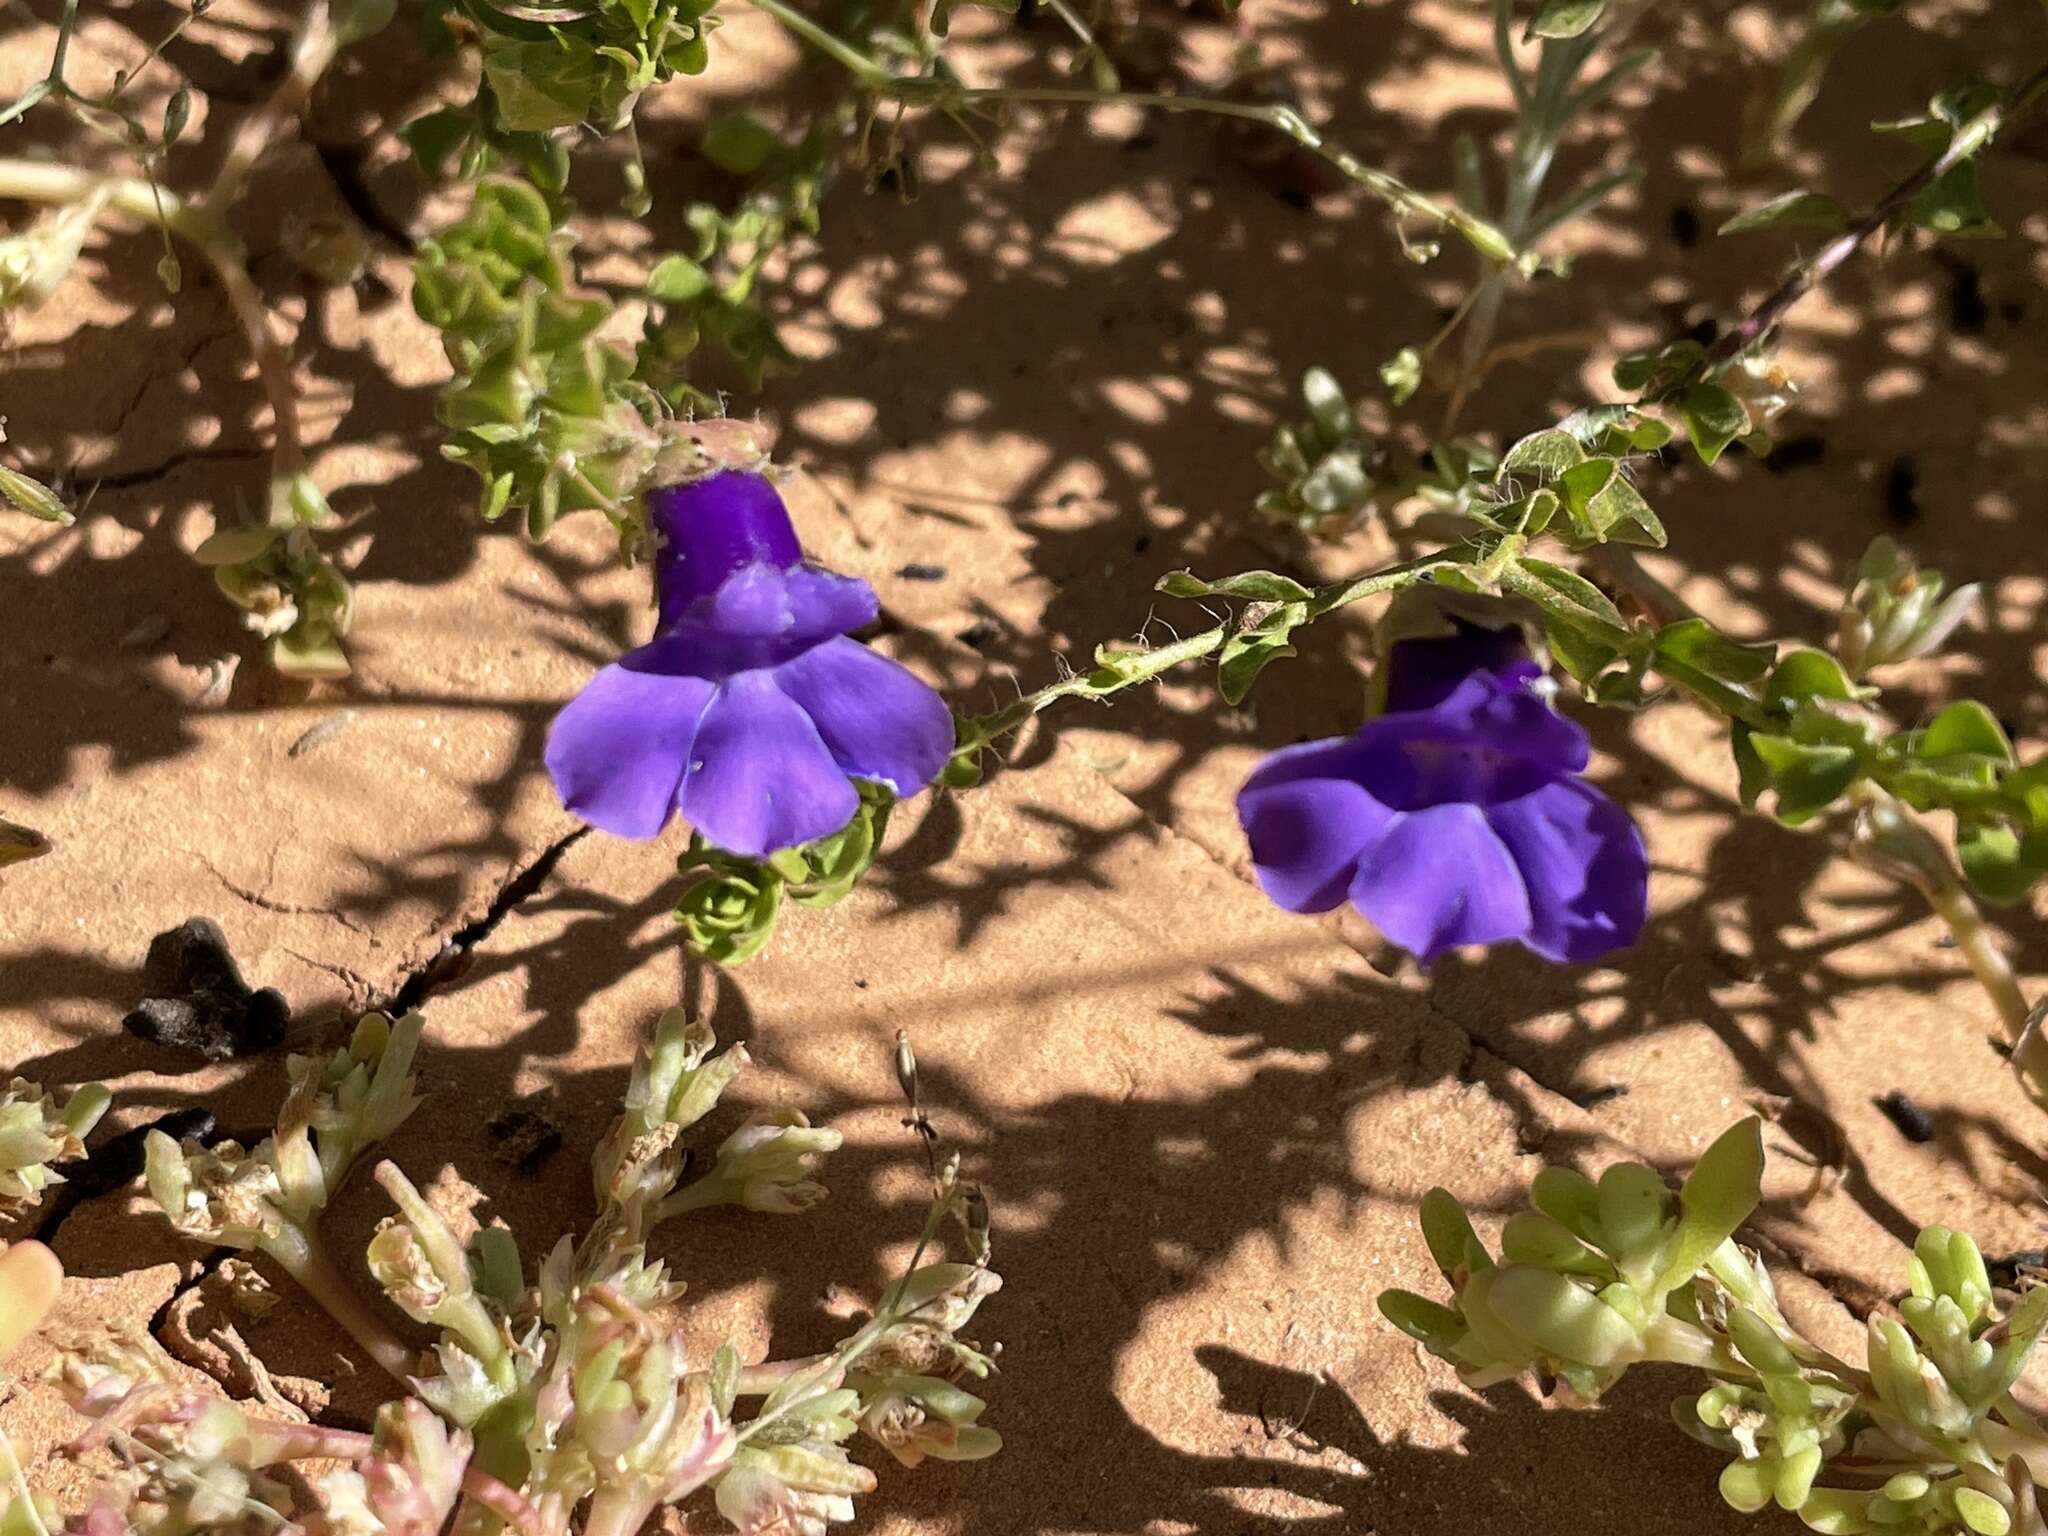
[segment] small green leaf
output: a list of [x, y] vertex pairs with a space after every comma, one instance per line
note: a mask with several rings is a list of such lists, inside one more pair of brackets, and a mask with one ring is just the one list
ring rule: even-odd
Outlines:
[[727, 172], [743, 176], [753, 175], [785, 147], [782, 140], [766, 125], [750, 113], [741, 111], [724, 114], [714, 119], [705, 128], [700, 150], [705, 157]]
[[1378, 1295], [1378, 1306], [1383, 1316], [1403, 1333], [1432, 1349], [1447, 1349], [1465, 1332], [1464, 1321], [1457, 1312], [1434, 1301], [1404, 1290], [1389, 1290]]
[[1725, 234], [1777, 227], [1819, 228], [1835, 231], [1848, 227], [1849, 215], [1839, 202], [1823, 194], [1794, 190], [1730, 218], [1719, 227], [1718, 233]]
[[238, 564], [258, 558], [268, 552], [282, 535], [281, 529], [262, 527], [232, 527], [218, 529], [198, 546], [193, 558], [200, 564], [208, 567]]
[[1510, 1217], [1503, 1227], [1501, 1242], [1502, 1261], [1511, 1264], [1530, 1264], [1562, 1273], [1588, 1275], [1611, 1281], [1616, 1275], [1613, 1266], [1604, 1256], [1578, 1238], [1570, 1229], [1548, 1216], [1531, 1212], [1520, 1212]]
[[1531, 1198], [1536, 1207], [1589, 1245], [1597, 1246], [1604, 1240], [1599, 1221], [1597, 1186], [1577, 1170], [1561, 1166], [1549, 1166], [1540, 1171], [1532, 1182]]
[[1606, 1240], [1603, 1246], [1618, 1262], [1625, 1263], [1647, 1252], [1659, 1239], [1671, 1212], [1671, 1195], [1662, 1178], [1645, 1164], [1622, 1162], [1608, 1167], [1598, 1181], [1597, 1190], [1601, 1224]]
[[1519, 562], [1523, 570], [1536, 577], [1546, 586], [1566, 597], [1576, 606], [1608, 624], [1621, 628], [1627, 627], [1622, 616], [1611, 600], [1592, 583], [1576, 573], [1549, 562], [1526, 557]]
[[1791, 651], [1778, 662], [1771, 675], [1766, 694], [1766, 703], [1770, 708], [1782, 710], [1801, 700], [1810, 699], [1851, 700], [1857, 692], [1839, 663], [1831, 654], [1804, 648]]
[[1242, 702], [1265, 667], [1274, 661], [1295, 655], [1297, 650], [1287, 641], [1287, 632], [1282, 630], [1276, 633], [1252, 631], [1231, 637], [1219, 652], [1218, 673], [1218, 688], [1227, 703], [1234, 707]]
[[1473, 1254], [1484, 1252], [1463, 1206], [1448, 1190], [1436, 1186], [1425, 1195], [1420, 1207], [1420, 1222], [1425, 1239], [1437, 1267], [1449, 1277], [1470, 1265]]
[[699, 264], [680, 254], [672, 254], [660, 261], [649, 273], [645, 283], [646, 296], [659, 302], [674, 304], [687, 303], [700, 297], [712, 287], [712, 278]]
[[1787, 825], [1802, 824], [1834, 801], [1861, 775], [1861, 758], [1853, 748], [1839, 745], [1809, 745], [1781, 735], [1752, 732], [1747, 741], [1769, 775], [1769, 786], [1776, 792], [1776, 816]]
[[1664, 1256], [1653, 1288], [1661, 1295], [1689, 1281], [1715, 1250], [1752, 1214], [1761, 1199], [1761, 1179], [1764, 1161], [1760, 1119], [1751, 1116], [1722, 1134], [1701, 1157], [1679, 1191], [1680, 1223]]
[[1974, 700], [1960, 700], [1946, 707], [1917, 739], [1915, 749], [1919, 756], [1934, 757], [1969, 754], [1987, 756], [2009, 764], [2013, 760], [2012, 747], [2002, 727], [1988, 708]]
[[1485, 1295], [1495, 1315], [1516, 1334], [1562, 1360], [1600, 1368], [1628, 1359], [1639, 1347], [1638, 1335], [1626, 1319], [1595, 1295], [1561, 1275], [1542, 1269], [1519, 1266], [1498, 1271]]
[[1202, 579], [1185, 570], [1170, 573], [1158, 581], [1155, 590], [1167, 595], [1185, 598], [1221, 596], [1260, 601], [1289, 603], [1308, 601], [1313, 595], [1311, 590], [1292, 578], [1269, 571], [1250, 571], [1213, 581]]
[[1549, 480], [1582, 461], [1585, 455], [1577, 440], [1568, 432], [1553, 428], [1529, 435], [1515, 443], [1502, 459], [1497, 478], [1518, 474], [1529, 474], [1540, 480]]
[[1977, 893], [1997, 905], [2011, 905], [2024, 899], [2041, 871], [2027, 858], [2024, 843], [2010, 828], [1995, 822], [1977, 822], [1958, 828], [1957, 857], [1968, 882]]
[[1524, 35], [1524, 41], [1535, 39], [1570, 39], [1585, 33], [1598, 22], [1605, 8], [1605, 0], [1543, 0]]
[[1681, 412], [1694, 448], [1703, 462], [1710, 465], [1716, 462], [1729, 443], [1749, 430], [1750, 423], [1747, 410], [1733, 394], [1718, 385], [1702, 381], [1689, 386], [1682, 399]]

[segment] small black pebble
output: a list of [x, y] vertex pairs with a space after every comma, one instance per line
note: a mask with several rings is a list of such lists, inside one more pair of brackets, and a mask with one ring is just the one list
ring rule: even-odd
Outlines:
[[898, 578], [911, 581], [934, 582], [944, 580], [948, 574], [945, 567], [930, 564], [912, 563], [899, 568], [895, 573]]
[[1137, 554], [1145, 554], [1149, 549], [1152, 542], [1152, 536], [1148, 533], [1139, 535], [1133, 542], [1133, 552]]
[[856, 979], [855, 985], [859, 989], [866, 989], [870, 983], [864, 978]]
[[282, 994], [272, 988], [253, 990], [245, 984], [217, 924], [198, 916], [153, 938], [144, 966], [145, 1000], [122, 1020], [125, 1030], [141, 1039], [194, 1052], [211, 1062], [235, 1059], [275, 1049], [283, 1040], [290, 1010]]
[[987, 621], [979, 621], [962, 632], [958, 637], [960, 642], [979, 652], [998, 637], [999, 631], [995, 625]]
[[1806, 434], [1775, 444], [1761, 462], [1766, 469], [1775, 474], [1783, 474], [1821, 462], [1826, 457], [1826, 440], [1818, 434]]
[[1312, 210], [1313, 200], [1307, 192], [1297, 186], [1283, 186], [1276, 188], [1276, 194], [1281, 200], [1297, 210], [1306, 212]]
[[1884, 493], [1887, 515], [1896, 526], [1906, 527], [1917, 523], [1923, 513], [1917, 498], [1918, 471], [1917, 461], [1912, 454], [1901, 454], [1892, 461], [1885, 480]]
[[1669, 216], [1669, 226], [1672, 237], [1681, 248], [1690, 249], [1698, 244], [1701, 232], [1698, 216], [1689, 206], [1680, 205], [1673, 208]]
[[1915, 1144], [1926, 1144], [1935, 1138], [1935, 1126], [1931, 1117], [1902, 1091], [1894, 1091], [1876, 1100], [1876, 1105], [1907, 1140]]

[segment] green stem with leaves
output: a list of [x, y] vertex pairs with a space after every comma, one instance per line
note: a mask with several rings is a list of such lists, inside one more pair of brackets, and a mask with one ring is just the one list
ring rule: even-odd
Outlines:
[[1257, 123], [1276, 130], [1338, 170], [1396, 212], [1426, 219], [1454, 230], [1489, 261], [1500, 264], [1526, 262], [1526, 257], [1503, 231], [1467, 211], [1418, 191], [1391, 173], [1370, 165], [1323, 136], [1293, 106], [1239, 102], [1203, 96], [1137, 92], [1105, 92], [1069, 87], [966, 87], [940, 76], [898, 76], [782, 0], [751, 0], [755, 7], [774, 18], [785, 29], [839, 62], [876, 94], [903, 103], [956, 111], [1008, 103], [1024, 103], [1058, 107], [1127, 107], [1168, 112], [1193, 112]]

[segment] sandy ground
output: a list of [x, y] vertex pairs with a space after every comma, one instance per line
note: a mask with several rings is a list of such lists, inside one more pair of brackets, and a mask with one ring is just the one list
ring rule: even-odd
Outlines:
[[[277, 1057], [211, 1069], [122, 1033], [151, 935], [197, 914], [219, 922], [253, 981], [287, 993], [298, 1045], [332, 1040], [360, 1008], [425, 995], [429, 1103], [388, 1149], [452, 1213], [512, 1223], [535, 1252], [587, 1208], [583, 1151], [609, 1120], [635, 1041], [658, 1011], [688, 995], [763, 1063], [740, 1097], [801, 1108], [848, 1133], [830, 1204], [797, 1223], [717, 1215], [671, 1241], [702, 1318], [782, 1354], [817, 1347], [881, 1284], [915, 1226], [915, 1154], [899, 1124], [887, 1044], [912, 1031], [940, 1128], [992, 1194], [1005, 1290], [982, 1314], [1006, 1367], [990, 1396], [1009, 1449], [987, 1465], [887, 1473], [864, 1528], [939, 1533], [1585, 1532], [1603, 1536], [1782, 1528], [1719, 1507], [1713, 1458], [1664, 1426], [1676, 1379], [1631, 1380], [1600, 1413], [1554, 1411], [1517, 1386], [1475, 1396], [1376, 1318], [1380, 1288], [1435, 1289], [1413, 1207], [1438, 1182], [1497, 1221], [1544, 1161], [1640, 1156], [1675, 1170], [1753, 1107], [1772, 1117], [1770, 1198], [1758, 1224], [1802, 1313], [1833, 1338], [1901, 1288], [1906, 1241], [1923, 1222], [1967, 1224], [1994, 1253], [2041, 1246], [2042, 1121], [2001, 1070], [1982, 1001], [1921, 911], [1835, 858], [1831, 837], [1742, 818], [1713, 724], [1682, 705], [1596, 722], [1597, 778], [1641, 817], [1655, 856], [1652, 929], [1619, 967], [1557, 972], [1515, 952], [1398, 969], [1361, 923], [1289, 918], [1252, 888], [1228, 801], [1259, 751], [1355, 721], [1360, 628], [1325, 625], [1236, 712], [1195, 679], [1028, 734], [986, 787], [907, 806], [877, 876], [839, 909], [794, 914], [766, 958], [726, 976], [685, 965], [667, 913], [675, 849], [577, 836], [538, 769], [544, 723], [596, 664], [646, 632], [645, 590], [587, 520], [538, 549], [468, 517], [471, 483], [432, 451], [439, 349], [411, 313], [395, 248], [352, 290], [311, 289], [276, 247], [280, 216], [328, 194], [303, 145], [266, 161], [249, 230], [255, 272], [297, 330], [304, 401], [361, 599], [346, 684], [282, 682], [184, 551], [260, 484], [266, 414], [223, 303], [202, 278], [166, 301], [144, 235], [102, 237], [50, 307], [18, 324], [0, 367], [11, 454], [100, 488], [76, 529], [0, 521], [0, 810], [58, 845], [0, 885], [0, 1061], [47, 1083], [112, 1082], [121, 1126], [201, 1103], [235, 1130], [263, 1125], [283, 1079]], [[843, 182], [775, 292], [802, 366], [761, 398], [799, 477], [791, 499], [819, 557], [875, 582], [893, 624], [884, 644], [976, 709], [1147, 623], [1158, 574], [1261, 564], [1328, 575], [1385, 559], [1402, 539], [1376, 528], [1325, 546], [1255, 526], [1256, 449], [1311, 361], [1357, 384], [1461, 291], [1463, 257], [1409, 266], [1372, 209], [1338, 195], [1304, 212], [1230, 134], [1113, 113], [1011, 120], [984, 172], [946, 129], [921, 129], [915, 202]], [[1904, 678], [1903, 717], [1964, 686], [1994, 701], [2021, 740], [2048, 735], [2040, 556], [2048, 137], [2020, 136], [1986, 173], [2008, 240], [1859, 260], [1792, 328], [1808, 463], [1658, 471], [1653, 497], [1674, 537], [1651, 571], [1740, 635], [1823, 636], [1845, 559], [1888, 530], [1956, 577], [1997, 583], [1965, 659]], [[1910, 163], [1862, 126], [2039, 40], [1969, 7], [1859, 37], [1777, 172], [1747, 181], [1730, 169], [1746, 79], [1783, 45], [1773, 13], [1745, 6], [1723, 27], [1648, 19], [1665, 60], [1569, 146], [1562, 175], [1640, 156], [1642, 186], [1572, 235], [1578, 275], [1515, 296], [1503, 338], [1564, 338], [1495, 375], [1467, 424], [1513, 436], [1585, 399], [1617, 351], [1732, 311], [1775, 279], [1792, 237], [1693, 238], [1738, 206], [1807, 178], [1868, 199]], [[1497, 133], [1506, 99], [1469, 12], [1449, 3], [1320, 8], [1252, 0], [1240, 25], [1359, 153], [1441, 187], [1454, 132]], [[256, 1376], [199, 1282], [208, 1256], [173, 1241], [141, 1201], [106, 1197], [61, 1221], [68, 1318], [145, 1317], [190, 1365], [246, 1396]], [[704, 183], [692, 126], [804, 67], [760, 17], [735, 14], [707, 79], [666, 93], [646, 134], [664, 208]], [[350, 1424], [374, 1401], [369, 1366], [318, 1316], [287, 1307], [239, 1333], [285, 1397]], [[260, 95], [278, 17], [228, 0], [165, 55], [229, 119]], [[313, 140], [357, 145], [385, 102], [371, 63], [352, 59], [315, 102]], [[82, 67], [109, 70], [171, 14], [146, 4], [92, 15]], [[364, 183], [401, 230], [441, 216], [386, 146], [363, 158]], [[0, 96], [44, 67], [52, 5], [0, 32]], [[39, 1456], [72, 1427], [42, 1387], [0, 1405], [0, 1424]], [[353, 1187], [332, 1217], [344, 1253], [382, 1213], [375, 1189]], [[1875, 1105], [1908, 1090], [1936, 1132], [1912, 1145]], [[673, 240], [658, 211], [650, 233], [601, 220], [596, 255]], [[1026, 48], [983, 26], [971, 67], [1016, 68]], [[521, 1160], [509, 1112], [558, 1130], [560, 1150]], [[2039, 922], [2010, 923], [2028, 976], [2048, 970]], [[224, 704], [195, 704], [221, 658], [243, 658]], [[1193, 26], [1194, 68], [1213, 67], [1230, 37]], [[202, 169], [221, 131], [202, 114], [192, 155]], [[7, 142], [64, 135], [44, 114]]]

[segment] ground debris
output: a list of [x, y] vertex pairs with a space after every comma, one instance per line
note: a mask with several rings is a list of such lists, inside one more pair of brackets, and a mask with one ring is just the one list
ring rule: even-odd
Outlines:
[[123, 1019], [123, 1027], [138, 1038], [195, 1052], [210, 1061], [230, 1060], [271, 1050], [282, 1042], [290, 1012], [284, 996], [274, 988], [251, 989], [243, 980], [220, 928], [208, 918], [196, 917], [157, 936], [151, 944], [144, 972], [146, 999]]

